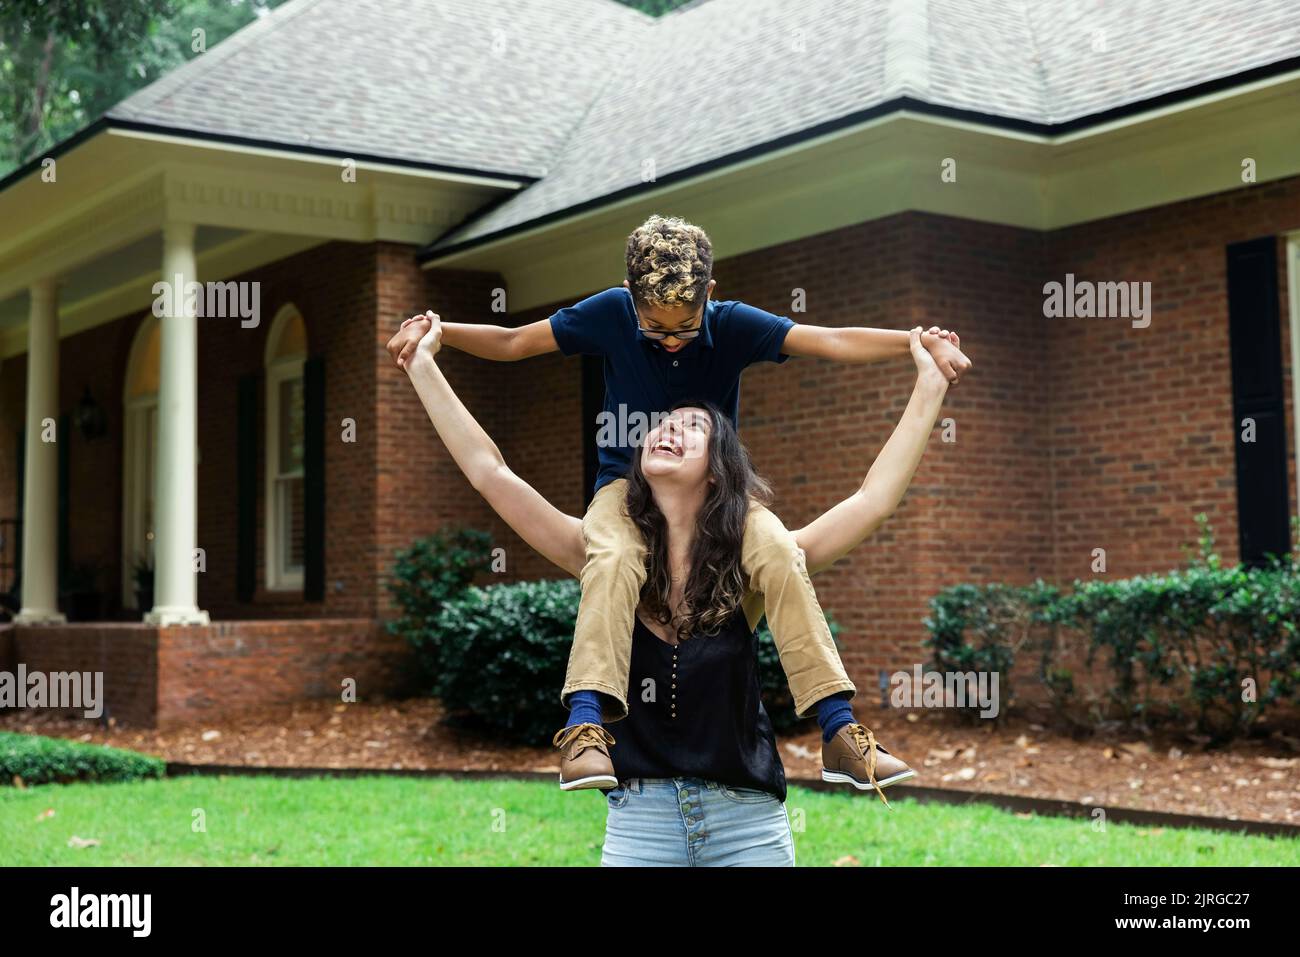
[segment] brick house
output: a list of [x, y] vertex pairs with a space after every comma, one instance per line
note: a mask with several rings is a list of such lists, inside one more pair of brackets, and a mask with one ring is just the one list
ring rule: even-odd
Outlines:
[[[0, 668], [105, 670], [109, 712], [123, 721], [172, 725], [259, 703], [334, 695], [347, 676], [365, 693], [403, 690], [407, 655], [380, 627], [391, 607], [385, 586], [395, 549], [450, 522], [489, 529], [508, 554], [506, 579], [559, 576], [493, 517], [450, 460], [383, 346], [402, 317], [430, 306], [451, 320], [521, 325], [621, 280], [624, 237], [652, 211], [682, 215], [710, 231], [719, 296], [824, 326], [944, 324], [960, 331], [977, 369], [948, 400], [948, 439], [936, 436], [902, 508], [875, 537], [815, 581], [824, 604], [843, 626], [844, 661], [868, 695], [878, 670], [917, 662], [927, 598], [955, 581], [1071, 580], [1088, 574], [1099, 547], [1112, 577], [1174, 567], [1207, 511], [1229, 560], [1287, 549], [1296, 500], [1296, 370], [1300, 346], [1300, 26], [1283, 0], [1202, 0], [1163, 12], [1130, 0], [1088, 10], [1064, 0], [1014, 8], [988, 0], [710, 1], [653, 20], [611, 1], [293, 0], [144, 90], [0, 184], [0, 588], [16, 585], [17, 622], [0, 630]], [[912, 381], [910, 362], [852, 367], [803, 359], [745, 374], [741, 433], [777, 492], [776, 510], [793, 528], [853, 490], [900, 414]], [[601, 401], [599, 364], [551, 355], [508, 365], [447, 351], [441, 363], [513, 467], [562, 508], [581, 513], [594, 475], [594, 418]], [[256, 316], [154, 314], [154, 283], [174, 278], [258, 288]], [[1121, 317], [1049, 316], [1048, 284], [1096, 289], [1113, 309], [1123, 282], [1137, 294]], [[137, 591], [136, 566], [153, 560], [153, 590]]]

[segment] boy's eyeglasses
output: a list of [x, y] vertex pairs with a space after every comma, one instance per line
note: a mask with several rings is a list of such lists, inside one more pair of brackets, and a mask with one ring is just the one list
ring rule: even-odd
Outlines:
[[641, 316], [634, 303], [634, 309], [642, 334], [647, 338], [654, 340], [662, 340], [671, 336], [679, 339], [686, 340], [698, 337], [702, 333], [703, 307], [696, 325], [689, 328], [680, 329], [669, 332], [646, 329]]
[[647, 338], [654, 340], [662, 340], [672, 336], [679, 339], [685, 340], [692, 339], [699, 336], [702, 330], [698, 326], [691, 329], [680, 330], [670, 333], [648, 330], [643, 327], [641, 330], [643, 335]]

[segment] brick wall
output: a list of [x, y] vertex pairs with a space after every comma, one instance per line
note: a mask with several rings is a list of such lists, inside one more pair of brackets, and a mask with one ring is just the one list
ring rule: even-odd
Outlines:
[[[60, 626], [14, 627], [13, 632], [15, 665], [24, 664], [28, 673], [99, 672], [103, 674], [103, 718], [113, 717], [123, 724], [141, 727], [155, 727], [157, 719], [159, 630], [139, 624], [107, 623]], [[67, 711], [68, 717], [83, 717], [83, 710]]]
[[274, 705], [314, 699], [341, 699], [345, 680], [353, 681], [358, 701], [414, 691], [409, 680], [414, 671], [408, 646], [401, 640], [388, 636], [372, 619], [319, 619], [307, 621], [227, 621], [204, 626], [159, 629], [137, 623], [80, 624], [12, 628], [15, 661], [31, 672], [103, 672], [104, 715], [129, 726], [171, 728]]
[[[386, 588], [396, 551], [450, 524], [486, 528], [490, 523], [488, 506], [462, 475], [433, 428], [405, 373], [396, 367], [384, 347], [404, 319], [431, 307], [449, 322], [502, 322], [505, 317], [490, 313], [492, 290], [503, 285], [498, 276], [469, 272], [428, 273], [418, 268], [411, 247], [382, 245], [378, 257], [379, 304], [373, 329], [377, 402], [378, 474], [376, 526], [377, 548], [373, 567], [381, 613], [391, 612], [393, 604]], [[501, 365], [450, 349], [440, 355], [439, 366], [461, 399], [492, 436], [499, 433], [502, 414], [509, 409], [514, 386]]]
[[[1048, 276], [1062, 282], [1067, 272], [1091, 281], [1151, 281], [1154, 304], [1150, 328], [1134, 329], [1125, 321], [1089, 319], [1039, 319], [1050, 331], [1051, 452], [1055, 499], [1054, 574], [1064, 580], [1089, 576], [1092, 549], [1105, 547], [1110, 577], [1171, 568], [1185, 561], [1181, 545], [1195, 543], [1194, 514], [1208, 512], [1225, 561], [1238, 560], [1235, 463], [1226, 271], [1227, 244], [1300, 228], [1300, 178], [1152, 209], [1061, 231], [1052, 236]], [[1290, 513], [1295, 514], [1295, 463], [1285, 242], [1279, 239], [1279, 300], [1288, 445]]]
[[[394, 366], [384, 346], [405, 317], [431, 308], [447, 322], [516, 326], [550, 314], [548, 310], [512, 314], [493, 311], [504, 283], [499, 274], [461, 270], [420, 270], [407, 246], [381, 245], [379, 256], [379, 304], [375, 334], [379, 421], [377, 563], [381, 611], [390, 612], [393, 607], [385, 588], [395, 551], [446, 526], [466, 526], [490, 531], [494, 545], [505, 547], [506, 573], [485, 578], [483, 582], [562, 576], [562, 572], [528, 549], [489, 508], [448, 454], [404, 373]], [[448, 348], [439, 355], [438, 365], [468, 409], [500, 447], [507, 462], [561, 508], [581, 512], [580, 363], [554, 354], [515, 363], [494, 362]]]
[[[584, 512], [582, 414], [582, 360], [578, 357], [565, 358], [557, 352], [501, 367], [498, 393], [505, 403], [497, 417], [498, 429], [492, 433], [510, 467], [562, 511], [576, 516]], [[564, 579], [568, 574], [535, 552], [491, 513], [493, 543], [505, 548], [505, 572], [492, 580]], [[550, 316], [552, 306], [514, 314], [509, 324], [520, 325]]]
[[411, 677], [416, 674], [409, 647], [402, 639], [389, 636], [374, 619], [321, 619], [309, 621], [270, 621], [224, 622], [198, 628], [169, 628], [158, 631], [158, 677], [157, 726], [165, 728], [242, 711], [312, 699], [341, 699], [345, 681], [354, 683], [357, 701], [414, 693]]

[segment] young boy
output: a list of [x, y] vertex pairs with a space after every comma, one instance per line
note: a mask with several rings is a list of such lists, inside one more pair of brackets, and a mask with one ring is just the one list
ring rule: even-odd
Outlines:
[[[608, 749], [615, 741], [603, 725], [625, 717], [633, 621], [645, 575], [645, 550], [639, 531], [622, 509], [633, 447], [659, 414], [687, 395], [714, 401], [736, 421], [741, 371], [760, 360], [783, 364], [792, 354], [853, 362], [871, 362], [910, 355], [907, 331], [807, 326], [736, 301], [712, 302], [712, 249], [704, 230], [678, 219], [654, 215], [630, 235], [626, 249], [627, 280], [546, 318], [518, 328], [442, 322], [443, 343], [483, 358], [511, 361], [554, 351], [603, 356], [606, 391], [595, 494], [582, 523], [588, 547], [575, 635], [561, 700], [571, 716], [552, 742], [561, 750], [560, 783], [564, 790], [617, 786]], [[741, 561], [753, 589], [759, 593], [800, 718], [815, 710], [823, 738], [823, 779], [878, 791], [916, 773], [876, 742], [871, 731], [856, 721], [848, 700], [857, 692], [841, 662], [794, 538], [773, 513], [755, 502], [748, 516]], [[934, 326], [922, 340], [952, 384], [972, 365], [959, 349], [957, 336]], [[387, 347], [400, 368], [432, 324], [423, 315], [407, 319]], [[639, 434], [627, 434], [626, 424], [645, 423]]]

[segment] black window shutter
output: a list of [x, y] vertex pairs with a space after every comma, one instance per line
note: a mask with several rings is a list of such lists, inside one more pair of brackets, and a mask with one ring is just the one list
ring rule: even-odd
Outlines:
[[[1270, 236], [1227, 246], [1227, 273], [1236, 465], [1240, 559], [1248, 565], [1262, 564], [1267, 553], [1282, 555], [1289, 550], [1290, 543], [1284, 403], [1281, 353], [1276, 238]], [[1248, 417], [1255, 421], [1254, 442], [1242, 442], [1242, 421]]]
[[57, 572], [60, 591], [67, 589], [71, 562], [69, 513], [70, 499], [69, 451], [71, 440], [69, 415], [65, 414], [58, 418], [56, 438], [57, 454]]
[[310, 601], [323, 601], [325, 596], [325, 390], [323, 357], [317, 356], [307, 360], [304, 365], [304, 516], [304, 599]]
[[258, 399], [260, 376], [256, 373], [239, 377], [237, 388], [237, 500], [236, 580], [238, 601], [252, 602], [256, 588], [257, 471]]

